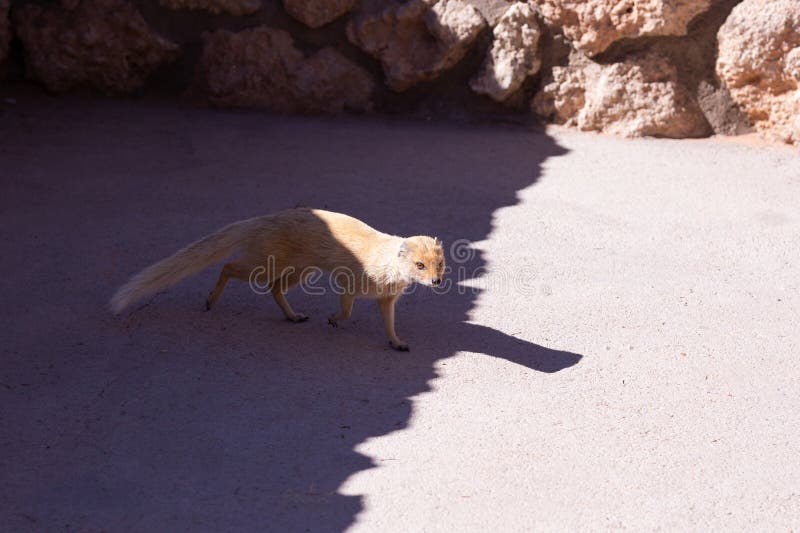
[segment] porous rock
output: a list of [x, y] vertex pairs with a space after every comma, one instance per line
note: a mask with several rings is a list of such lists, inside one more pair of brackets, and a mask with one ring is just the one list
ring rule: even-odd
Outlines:
[[462, 59], [486, 25], [486, 21], [477, 9], [461, 0], [411, 0], [403, 5], [393, 5], [376, 14], [367, 14], [350, 21], [347, 30], [349, 40], [355, 45], [381, 61], [387, 84], [394, 91], [403, 91], [421, 82], [435, 79]]
[[350, 11], [355, 6], [355, 0], [283, 0], [284, 7], [289, 15], [311, 28], [317, 28], [326, 25]]
[[592, 57], [607, 49], [610, 44], [621, 39], [648, 36], [685, 35], [690, 21], [698, 15], [708, 10], [711, 5], [711, 0], [533, 0], [547, 23], [561, 29], [566, 36], [573, 41], [575, 48]]
[[552, 76], [534, 98], [533, 107], [538, 114], [548, 120], [589, 131], [599, 131], [628, 137], [653, 136], [678, 138], [707, 136], [710, 132], [710, 128], [699, 107], [687, 90], [678, 83], [676, 68], [663, 57], [654, 53], [630, 56], [621, 62], [604, 65], [595, 62], [578, 53], [573, 53], [568, 66], [553, 68]]
[[175, 9], [204, 10], [215, 14], [224, 13], [228, 13], [235, 16], [242, 16], [252, 14], [261, 9], [261, 0], [158, 0], [161, 5], [170, 9]]
[[716, 65], [717, 76], [727, 87], [732, 97], [759, 131], [768, 137], [790, 143], [800, 144], [800, 3], [795, 0], [746, 0], [735, 7], [718, 32], [718, 43], [719, 49]]
[[204, 35], [204, 50], [196, 71], [194, 92], [212, 104], [227, 107], [260, 107], [287, 113], [335, 113], [346, 109], [361, 111], [370, 109], [374, 83], [368, 72], [331, 47], [323, 48], [307, 58], [296, 48], [290, 34], [282, 30], [265, 27], [259, 27], [236, 33], [220, 30]]
[[470, 86], [475, 92], [487, 95], [497, 101], [503, 101], [520, 88], [527, 77], [536, 73], [541, 66], [538, 45], [541, 34], [536, 10], [528, 3], [516, 2], [504, 13], [493, 30], [493, 41], [479, 73], [471, 79]]
[[153, 32], [137, 10], [129, 3], [122, 0], [70, 0], [61, 6], [32, 4], [22, 5], [15, 12], [14, 20], [16, 32], [23, 44], [28, 77], [39, 80], [51, 91], [62, 92], [75, 87], [90, 87], [108, 93], [130, 93], [141, 87], [156, 68], [175, 59], [179, 50], [178, 46]]

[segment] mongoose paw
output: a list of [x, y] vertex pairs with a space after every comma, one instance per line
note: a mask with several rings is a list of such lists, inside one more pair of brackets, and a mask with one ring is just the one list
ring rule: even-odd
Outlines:
[[300, 313], [296, 313], [294, 317], [288, 318], [287, 318], [290, 322], [297, 323], [303, 322], [308, 320], [309, 318], [308, 316]]
[[398, 351], [406, 352], [410, 351], [410, 348], [408, 344], [402, 343], [394, 343], [390, 340], [389, 343], [393, 349], [394, 349]]
[[328, 324], [335, 328], [338, 328], [338, 322], [332, 318], [328, 318]]

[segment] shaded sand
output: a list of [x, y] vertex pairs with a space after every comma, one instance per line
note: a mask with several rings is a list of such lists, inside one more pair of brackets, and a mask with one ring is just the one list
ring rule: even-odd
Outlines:
[[[10, 531], [75, 530], [403, 531], [632, 529], [797, 530], [800, 525], [800, 323], [800, 159], [792, 152], [715, 141], [624, 140], [565, 132], [547, 134], [517, 126], [426, 123], [366, 118], [318, 119], [180, 109], [152, 103], [21, 98], [0, 115], [2, 344], [0, 375], [0, 523]], [[461, 283], [442, 296], [421, 289], [398, 304], [398, 331], [413, 351], [399, 354], [386, 347], [375, 304], [358, 301], [352, 320], [334, 331], [324, 320], [336, 307], [336, 297], [289, 294], [294, 308], [312, 316], [305, 324], [288, 324], [271, 300], [232, 283], [212, 313], [203, 312], [204, 299], [218, 273], [214, 267], [116, 318], [105, 309], [109, 296], [130, 274], [229, 221], [297, 205], [317, 206], [350, 213], [385, 231], [401, 234], [433, 233], [449, 244], [462, 239], [476, 244], [450, 263]]]

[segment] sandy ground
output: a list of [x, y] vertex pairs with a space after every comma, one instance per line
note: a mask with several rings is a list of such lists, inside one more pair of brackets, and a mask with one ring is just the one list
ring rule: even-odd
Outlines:
[[[558, 131], [542, 132], [511, 125], [441, 124], [382, 119], [316, 119], [182, 109], [151, 103], [20, 99], [0, 114], [2, 349], [0, 366], [0, 523], [6, 531], [306, 531], [739, 530], [797, 531], [800, 526], [800, 210], [800, 159], [796, 151], [715, 141], [623, 140]], [[116, 318], [105, 309], [109, 296], [130, 274], [229, 221], [297, 205], [319, 206], [350, 213], [389, 233], [433, 234], [458, 247], [446, 295], [417, 290], [398, 305], [398, 331], [413, 351], [399, 354], [386, 347], [375, 304], [358, 301], [352, 321], [335, 330], [324, 319], [336, 306], [336, 296], [289, 295], [294, 307], [313, 316], [306, 324], [286, 323], [270, 298], [233, 283], [212, 313], [202, 305], [218, 271], [211, 268]]]

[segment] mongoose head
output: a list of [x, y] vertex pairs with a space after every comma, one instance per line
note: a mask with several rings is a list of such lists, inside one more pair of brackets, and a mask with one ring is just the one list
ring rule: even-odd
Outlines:
[[445, 268], [445, 261], [442, 242], [436, 238], [424, 236], [415, 236], [404, 239], [400, 249], [399, 256], [402, 265], [408, 278], [415, 282], [430, 286], [437, 286], [442, 282]]

